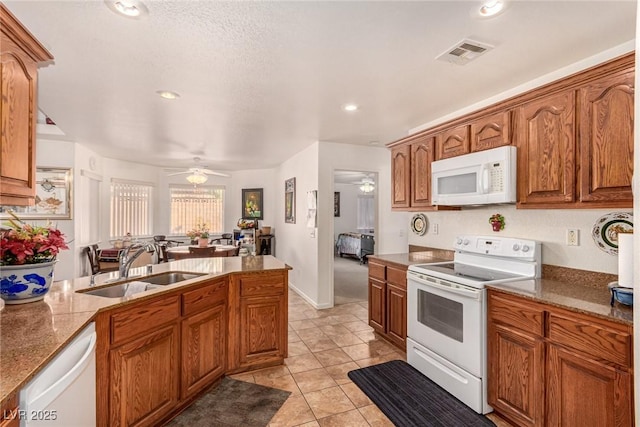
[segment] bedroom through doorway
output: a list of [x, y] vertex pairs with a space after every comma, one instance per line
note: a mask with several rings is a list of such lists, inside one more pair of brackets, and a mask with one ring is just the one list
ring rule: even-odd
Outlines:
[[375, 235], [377, 223], [377, 199], [378, 173], [370, 171], [335, 170], [334, 175], [334, 291], [334, 305], [339, 305], [358, 302], [368, 302], [368, 273], [367, 256], [375, 252]]

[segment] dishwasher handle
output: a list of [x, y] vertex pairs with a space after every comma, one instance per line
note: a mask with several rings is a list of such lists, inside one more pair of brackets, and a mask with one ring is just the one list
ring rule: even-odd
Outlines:
[[89, 342], [87, 348], [82, 356], [76, 364], [64, 375], [57, 381], [38, 395], [29, 400], [28, 404], [30, 411], [42, 411], [78, 378], [88, 365], [91, 363], [96, 351], [97, 334], [94, 330], [89, 336]]

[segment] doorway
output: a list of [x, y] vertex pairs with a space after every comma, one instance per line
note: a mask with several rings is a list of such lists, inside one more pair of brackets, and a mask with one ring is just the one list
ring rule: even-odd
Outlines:
[[372, 171], [335, 170], [334, 175], [334, 248], [333, 278], [334, 286], [334, 305], [364, 302], [368, 301], [368, 273], [367, 256], [375, 252], [375, 239], [377, 223], [377, 202], [378, 174]]

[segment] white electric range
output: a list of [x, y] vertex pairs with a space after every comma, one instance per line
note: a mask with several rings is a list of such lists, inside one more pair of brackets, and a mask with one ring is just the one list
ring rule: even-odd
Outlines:
[[413, 366], [478, 413], [488, 413], [493, 409], [487, 404], [486, 317], [486, 294], [485, 285], [537, 278], [541, 276], [541, 243], [531, 240], [489, 236], [458, 236], [454, 243], [455, 254], [453, 262], [447, 262], [411, 265], [407, 274], [408, 283], [407, 360]]

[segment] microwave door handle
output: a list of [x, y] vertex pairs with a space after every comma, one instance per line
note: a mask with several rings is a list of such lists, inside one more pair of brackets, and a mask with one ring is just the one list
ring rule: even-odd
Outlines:
[[489, 192], [489, 166], [486, 164], [484, 164], [481, 173], [481, 194], [485, 194]]

